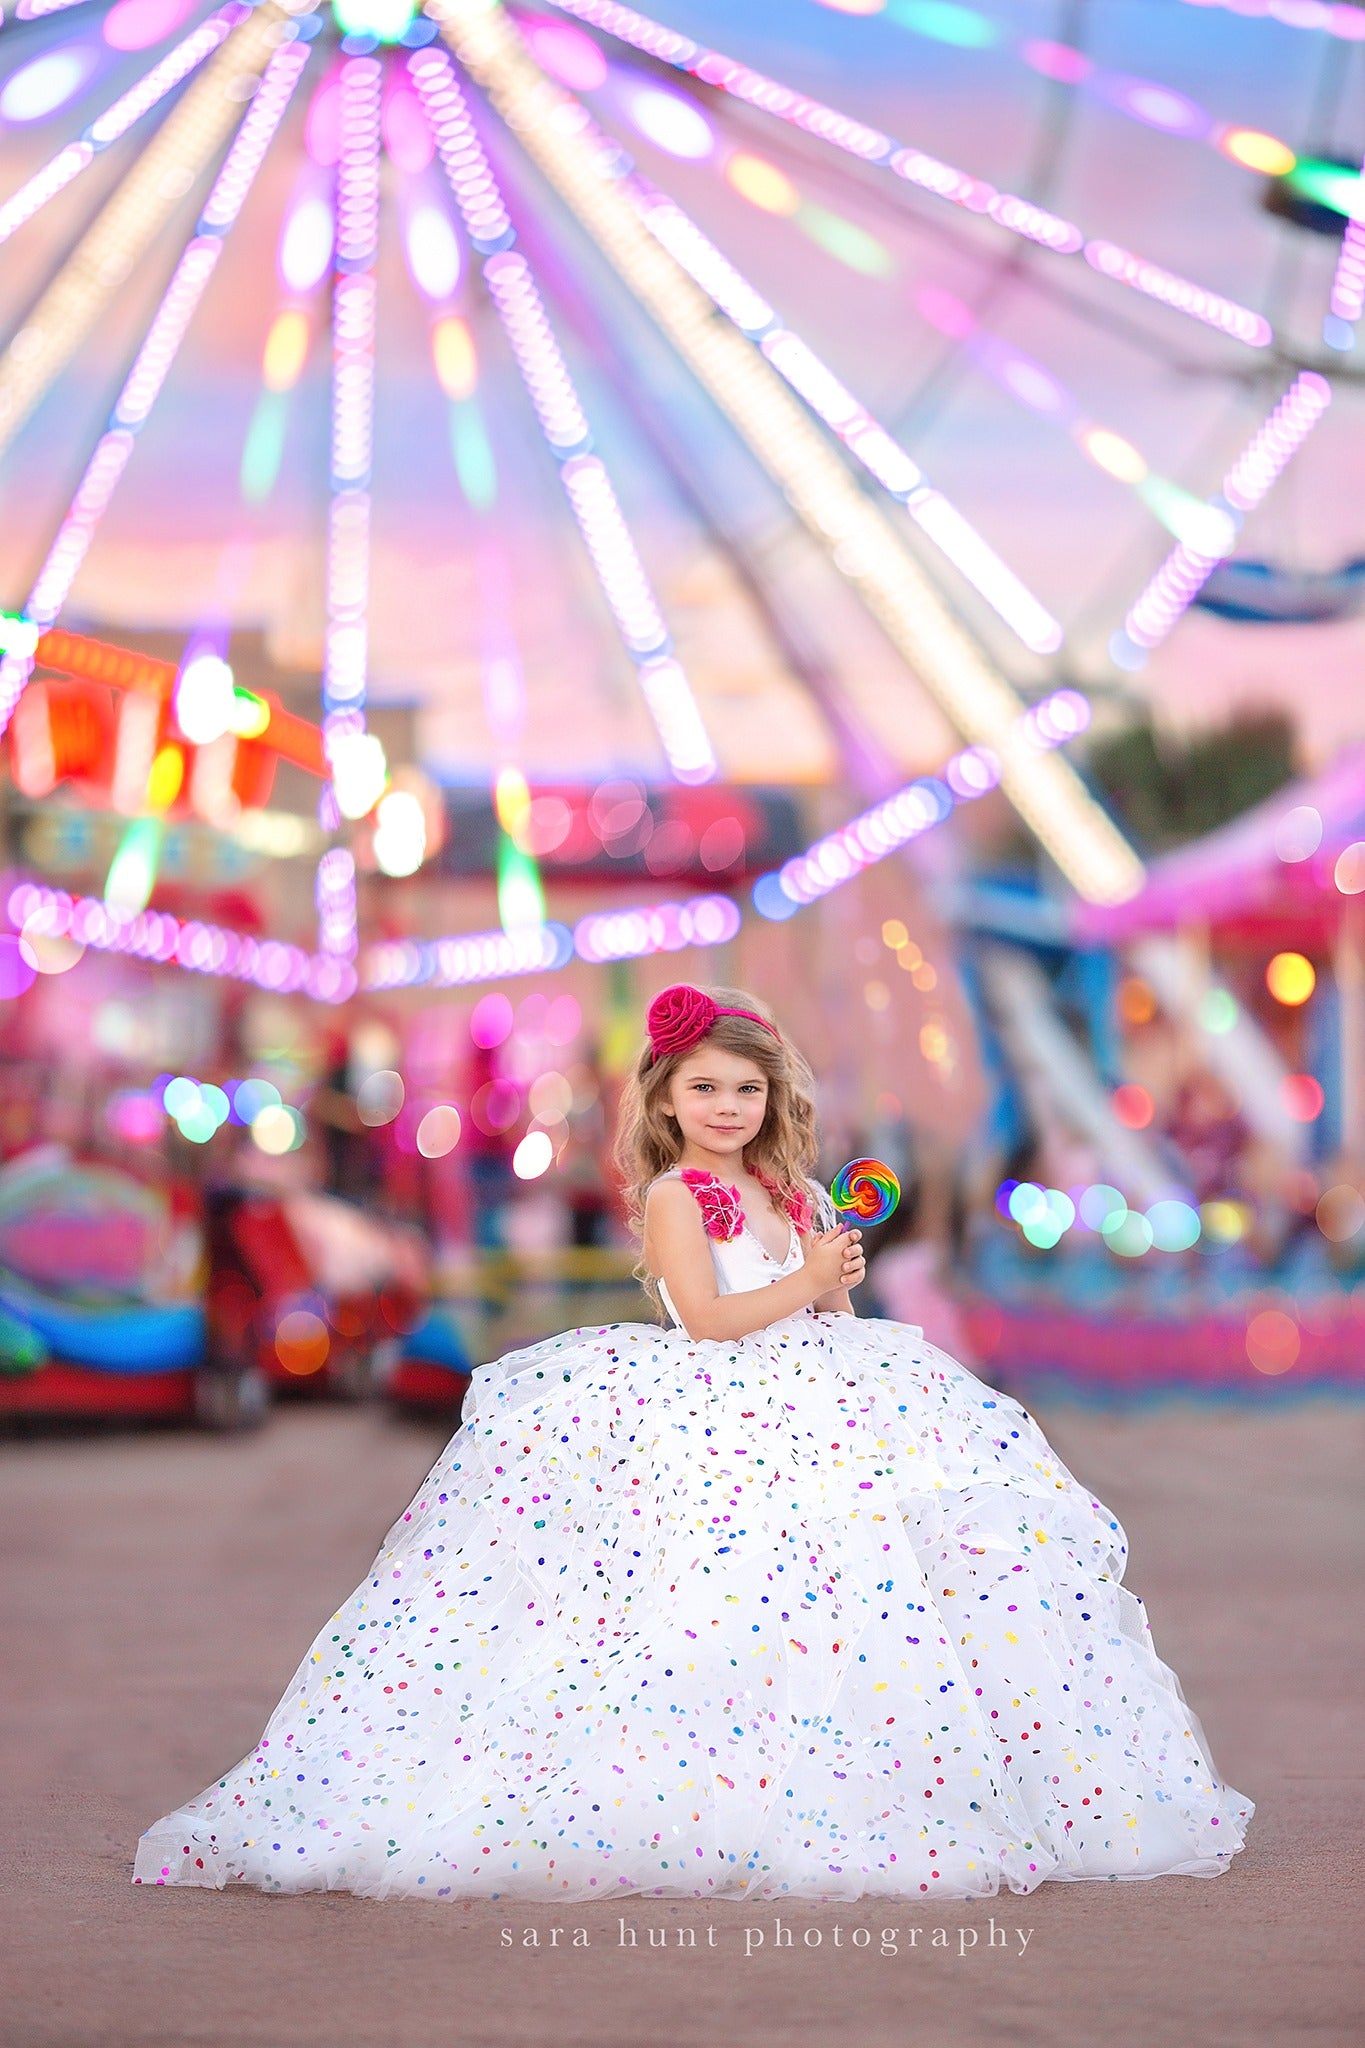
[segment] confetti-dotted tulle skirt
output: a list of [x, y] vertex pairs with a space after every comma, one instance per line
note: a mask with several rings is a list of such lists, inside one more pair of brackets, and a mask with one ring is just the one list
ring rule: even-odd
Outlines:
[[804, 1313], [733, 1344], [633, 1324], [575, 1331], [510, 1354], [476, 1374], [464, 1421], [352, 1598], [323, 1626], [252, 1755], [140, 1840], [135, 1881], [445, 1899], [519, 1897], [573, 1901], [635, 1894], [745, 1898], [971, 1897], [1063, 1880], [1218, 1874], [1242, 1844], [1253, 1803], [1221, 1782], [1175, 1675], [1155, 1654], [1141, 1602], [1120, 1584], [1128, 1549], [1121, 1525], [1062, 1465], [1029, 1415], [902, 1324]]

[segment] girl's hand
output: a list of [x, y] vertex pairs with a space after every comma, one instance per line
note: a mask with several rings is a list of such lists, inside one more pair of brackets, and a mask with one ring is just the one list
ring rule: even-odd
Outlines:
[[845, 1277], [846, 1263], [851, 1259], [857, 1262], [861, 1276], [862, 1253], [856, 1248], [860, 1233], [848, 1231], [840, 1225], [826, 1232], [813, 1234], [805, 1240], [804, 1256], [806, 1273], [818, 1296], [834, 1291], [847, 1284]]
[[844, 1231], [843, 1266], [839, 1286], [849, 1289], [859, 1284], [865, 1278], [865, 1258], [861, 1245], [861, 1231]]

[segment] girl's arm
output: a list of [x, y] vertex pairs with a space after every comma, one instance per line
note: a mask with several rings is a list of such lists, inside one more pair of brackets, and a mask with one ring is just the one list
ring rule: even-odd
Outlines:
[[649, 1270], [664, 1281], [686, 1332], [694, 1340], [743, 1338], [816, 1302], [821, 1295], [839, 1291], [849, 1234], [839, 1230], [804, 1240], [805, 1264], [797, 1271], [763, 1287], [721, 1295], [701, 1214], [693, 1194], [679, 1181], [660, 1181], [649, 1192], [645, 1209], [644, 1256]]
[[[851, 1299], [850, 1289], [861, 1282], [866, 1273], [859, 1232], [845, 1232], [846, 1251], [839, 1285], [819, 1295], [813, 1305], [817, 1312], [857, 1314]], [[802, 1238], [803, 1252], [812, 1239]]]

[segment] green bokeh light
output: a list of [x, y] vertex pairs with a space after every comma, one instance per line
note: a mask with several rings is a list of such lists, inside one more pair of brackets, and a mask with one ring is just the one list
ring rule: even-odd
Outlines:
[[410, 26], [418, 10], [411, 0], [333, 0], [333, 15], [343, 35], [371, 35], [380, 43], [396, 43]]

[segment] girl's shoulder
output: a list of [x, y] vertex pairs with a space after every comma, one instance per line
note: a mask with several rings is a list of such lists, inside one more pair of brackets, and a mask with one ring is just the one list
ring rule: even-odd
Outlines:
[[737, 1188], [724, 1183], [715, 1175], [700, 1169], [674, 1169], [652, 1181], [645, 1195], [646, 1220], [651, 1212], [667, 1216], [698, 1215], [708, 1237], [728, 1241], [742, 1230], [745, 1218], [742, 1199]]

